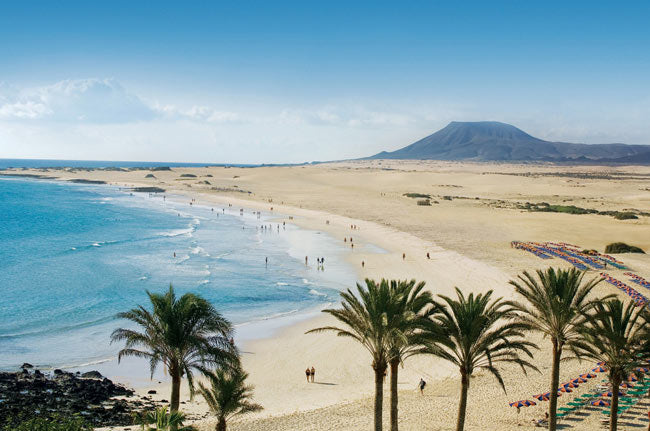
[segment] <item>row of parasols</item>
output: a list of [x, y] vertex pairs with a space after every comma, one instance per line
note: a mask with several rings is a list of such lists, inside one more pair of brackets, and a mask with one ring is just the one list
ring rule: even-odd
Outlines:
[[636, 283], [640, 285], [649, 289], [650, 289], [650, 282], [639, 276], [635, 274], [630, 272], [627, 272], [623, 274], [627, 276], [628, 276], [632, 282]]
[[[586, 383], [591, 379], [597, 377], [597, 373], [606, 372], [605, 363], [600, 362], [596, 368], [592, 369], [592, 372], [587, 373], [560, 385], [558, 392], [558, 396], [562, 396], [563, 393], [571, 393], [574, 389], [578, 388], [580, 384]], [[609, 406], [610, 402], [601, 398], [610, 397], [613, 395], [612, 391], [608, 391], [593, 397], [603, 397], [591, 401], [591, 405], [598, 406]], [[538, 405], [534, 400], [521, 400], [509, 403], [509, 406], [517, 408], [528, 407]], [[625, 389], [633, 387], [633, 383], [638, 381], [637, 375], [631, 374], [626, 382], [621, 383], [620, 387]], [[548, 401], [550, 398], [550, 392], [533, 395], [533, 398], [539, 401]], [[644, 367], [640, 367], [635, 370], [639, 373], [646, 373], [650, 372], [650, 368]], [[619, 391], [619, 396], [625, 395]]]
[[600, 273], [601, 277], [611, 284], [623, 291], [632, 298], [633, 302], [638, 306], [643, 306], [647, 305], [650, 301], [648, 298], [630, 286], [612, 277], [606, 273]]
[[570, 244], [563, 243], [543, 242], [545, 243], [512, 241], [511, 244], [512, 248], [521, 249], [530, 252], [543, 259], [549, 259], [554, 256], [565, 260], [580, 270], [587, 270], [590, 266], [596, 269], [604, 269], [608, 264], [620, 268], [625, 268], [623, 263], [608, 255], [599, 253], [595, 251], [590, 251], [589, 254], [581, 252], [578, 247]]

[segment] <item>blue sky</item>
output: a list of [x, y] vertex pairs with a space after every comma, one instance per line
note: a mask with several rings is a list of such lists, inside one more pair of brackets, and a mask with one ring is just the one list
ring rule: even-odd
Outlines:
[[358, 157], [406, 145], [453, 121], [495, 120], [508, 122], [544, 139], [592, 143], [617, 142], [650, 144], [650, 2], [462, 2], [198, 2], [21, 2], [4, 3], [0, 15], [0, 157], [20, 157], [217, 162], [292, 162]]

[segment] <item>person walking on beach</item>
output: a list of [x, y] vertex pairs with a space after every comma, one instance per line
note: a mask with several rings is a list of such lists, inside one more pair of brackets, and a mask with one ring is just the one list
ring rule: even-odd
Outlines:
[[428, 260], [429, 258], [430, 260], [430, 255], [428, 251], [426, 254]]
[[419, 382], [418, 386], [420, 390], [421, 394], [423, 394], [423, 391], [426, 385], [426, 382], [421, 378], [420, 382]]
[[311, 372], [308, 366], [306, 370], [305, 370], [307, 382], [309, 383], [310, 381]]
[[311, 370], [311, 382], [314, 383], [315, 373], [315, 369], [312, 365]]
[[305, 265], [308, 265], [308, 256], [305, 256]]
[[404, 252], [402, 256], [403, 258], [403, 260], [405, 260], [405, 256], [406, 256]]

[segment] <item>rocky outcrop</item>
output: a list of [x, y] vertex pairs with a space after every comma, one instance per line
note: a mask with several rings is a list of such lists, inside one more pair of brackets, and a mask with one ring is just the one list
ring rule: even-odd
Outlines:
[[16, 418], [25, 418], [55, 414], [66, 415], [80, 414], [95, 426], [131, 425], [133, 413], [143, 410], [153, 410], [156, 406], [153, 401], [136, 398], [133, 391], [106, 378], [96, 371], [82, 374], [75, 374], [56, 369], [52, 374], [45, 374], [37, 370], [30, 372], [29, 367], [23, 367], [21, 372], [14, 373], [0, 372], [0, 423], [5, 423]]

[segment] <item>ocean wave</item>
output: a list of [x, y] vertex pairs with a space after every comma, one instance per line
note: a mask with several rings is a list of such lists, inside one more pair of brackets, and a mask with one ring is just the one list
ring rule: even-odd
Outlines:
[[327, 296], [327, 295], [318, 291], [314, 289], [310, 289], [309, 292], [311, 294], [317, 296]]
[[256, 322], [264, 321], [279, 318], [284, 317], [295, 314], [301, 311], [300, 309], [294, 309], [284, 312], [280, 312], [256, 318], [234, 325], [236, 327], [242, 326]]
[[303, 277], [302, 281], [304, 284], [308, 284], [309, 285], [314, 284], [314, 283], [304, 278]]
[[210, 283], [210, 280], [206, 279], [204, 280], [203, 280], [197, 284], [200, 286]]
[[143, 276], [137, 279], [140, 281], [143, 281], [148, 279], [148, 278], [147, 276]]
[[180, 256], [175, 262], [177, 264], [183, 263], [184, 262], [190, 259], [190, 256], [188, 255], [182, 255], [184, 256]]
[[0, 340], [34, 337], [49, 334], [58, 334], [94, 326], [114, 320], [116, 317], [112, 316], [107, 316], [97, 319], [89, 321], [57, 327], [53, 327], [32, 331], [12, 334], [0, 335]]
[[156, 235], [166, 237], [173, 237], [185, 235], [191, 236], [191, 235], [195, 230], [194, 228], [190, 227], [190, 228], [171, 230], [173, 231], [162, 232]]
[[287, 286], [288, 284], [289, 283], [281, 282], [277, 282], [276, 285], [281, 286]]

